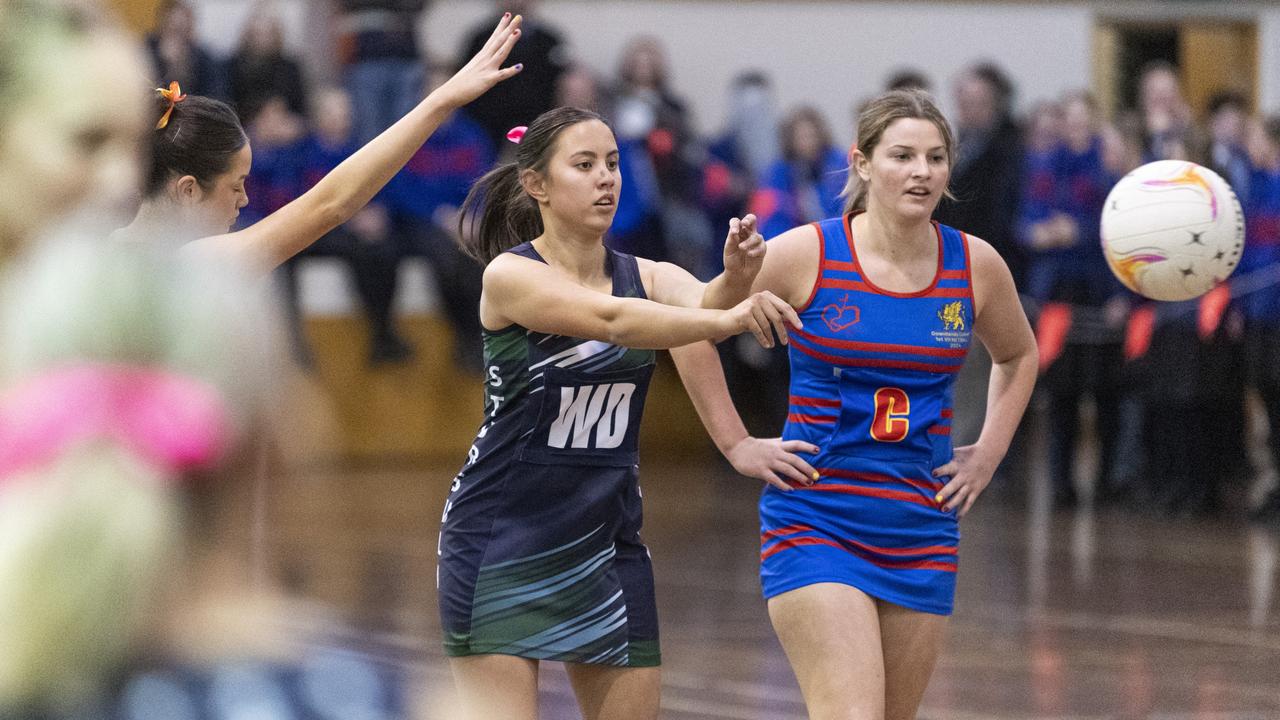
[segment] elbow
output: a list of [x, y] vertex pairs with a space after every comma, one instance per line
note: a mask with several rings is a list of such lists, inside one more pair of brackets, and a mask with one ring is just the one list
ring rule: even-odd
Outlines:
[[335, 198], [322, 203], [317, 210], [316, 219], [325, 226], [326, 233], [351, 219], [362, 207], [350, 202], [344, 202]]
[[623, 308], [623, 304], [619, 298], [611, 298], [603, 306], [597, 316], [601, 326], [600, 339], [615, 345], [630, 346], [635, 340], [632, 326]]
[[1024, 361], [1033, 373], [1038, 371], [1040, 360], [1040, 354], [1038, 346], [1033, 343], [1025, 354], [1025, 359]]

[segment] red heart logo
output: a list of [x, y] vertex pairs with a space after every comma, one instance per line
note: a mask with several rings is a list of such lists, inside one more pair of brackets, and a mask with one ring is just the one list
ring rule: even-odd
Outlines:
[[823, 320], [832, 332], [839, 332], [858, 323], [860, 319], [860, 309], [855, 305], [847, 305], [848, 295], [844, 295], [839, 304], [832, 304], [825, 306], [822, 315]]

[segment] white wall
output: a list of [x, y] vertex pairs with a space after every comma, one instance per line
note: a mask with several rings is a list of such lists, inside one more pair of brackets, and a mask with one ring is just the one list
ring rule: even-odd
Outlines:
[[[667, 44], [675, 90], [687, 101], [700, 128], [711, 132], [722, 126], [725, 91], [732, 77], [746, 68], [761, 68], [771, 73], [783, 105], [810, 101], [825, 112], [841, 140], [850, 136], [852, 106], [879, 90], [889, 73], [906, 65], [919, 68], [932, 78], [945, 110], [950, 110], [948, 83], [962, 66], [977, 59], [992, 59], [1008, 70], [1019, 89], [1019, 107], [1092, 83], [1092, 29], [1098, 16], [1122, 11], [1126, 16], [1155, 18], [1226, 13], [1236, 18], [1256, 17], [1258, 22], [1260, 108], [1280, 112], [1280, 9], [1273, 3], [1152, 3], [1123, 0], [1083, 2], [839, 2], [835, 0], [740, 1], [728, 0], [542, 0], [541, 17], [560, 28], [575, 57], [606, 77], [613, 74], [623, 45], [636, 34], [655, 34]], [[494, 14], [491, 0], [434, 0], [422, 23], [421, 34], [428, 54], [453, 59], [469, 29]], [[324, 36], [326, 4], [315, 0], [271, 0], [285, 20], [289, 45], [309, 60], [311, 77], [327, 77], [332, 56]], [[255, 3], [248, 0], [193, 0], [202, 36], [216, 52], [230, 52], [238, 38], [244, 19]]]
[[[949, 102], [946, 83], [964, 65], [978, 58], [992, 58], [1010, 71], [1024, 103], [1089, 84], [1091, 75], [1090, 48], [1093, 11], [1079, 4], [1043, 4], [903, 2], [844, 3], [815, 1], [759, 2], [653, 0], [645, 3], [632, 0], [547, 0], [541, 4], [541, 16], [563, 30], [575, 56], [602, 74], [613, 75], [623, 45], [637, 33], [658, 35], [667, 46], [675, 90], [688, 102], [698, 124], [706, 131], [721, 127], [725, 92], [732, 77], [745, 68], [762, 68], [773, 77], [783, 106], [808, 101], [824, 110], [840, 138], [847, 139], [852, 135], [852, 108], [858, 101], [878, 91], [889, 74], [904, 66], [915, 66], [933, 78], [944, 105]], [[466, 30], [491, 13], [492, 4], [476, 0], [436, 0], [424, 27], [429, 51], [454, 57]]]
[[1259, 109], [1268, 114], [1280, 113], [1280, 8], [1272, 8], [1260, 12], [1258, 17], [1259, 75]]

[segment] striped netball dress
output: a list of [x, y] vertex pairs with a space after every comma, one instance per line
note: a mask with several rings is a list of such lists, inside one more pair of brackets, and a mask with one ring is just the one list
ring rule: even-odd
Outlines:
[[[484, 331], [486, 417], [463, 469], [455, 479], [445, 508], [439, 547], [438, 588], [445, 649], [449, 655], [506, 654], [528, 658], [636, 667], [660, 664], [652, 572], [647, 549], [640, 541], [641, 503], [638, 483], [637, 438], [646, 391], [653, 369], [654, 351], [629, 349], [603, 342], [534, 332], [514, 324], [499, 331]], [[645, 297], [635, 257], [607, 250], [606, 260], [615, 296]], [[509, 252], [544, 261], [527, 242]]]
[[783, 438], [814, 443], [821, 451], [808, 459], [821, 475], [816, 483], [786, 493], [767, 486], [760, 503], [762, 527], [762, 583], [766, 599], [812, 583], [831, 582], [851, 585], [874, 597], [925, 613], [950, 614], [953, 604], [959, 533], [955, 513], [944, 511], [934, 497], [949, 478], [934, 478], [931, 470], [951, 460], [952, 384], [964, 360], [971, 337], [973, 305], [967, 238], [959, 231], [934, 223], [940, 257], [933, 281], [919, 293], [896, 293], [877, 288], [863, 272], [854, 249], [850, 215], [816, 223], [823, 261], [811, 296], [799, 313], [805, 328], [790, 330], [790, 409]]

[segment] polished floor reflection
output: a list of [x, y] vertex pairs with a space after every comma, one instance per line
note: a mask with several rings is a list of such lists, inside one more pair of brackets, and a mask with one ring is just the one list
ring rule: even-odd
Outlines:
[[[923, 703], [921, 719], [1067, 719], [1140, 718], [1224, 720], [1280, 718], [1280, 527], [1233, 520], [1166, 520], [1134, 516], [1121, 511], [1051, 513], [1034, 487], [1026, 502], [1002, 501], [994, 494], [963, 521], [958, 598], [948, 643]], [[647, 540], [656, 566], [664, 659], [663, 717], [672, 720], [738, 719], [785, 720], [805, 718], [799, 691], [767, 621], [756, 575], [758, 551], [755, 484], [714, 466], [650, 462], [643, 469]], [[434, 595], [436, 534], [452, 467], [313, 471], [288, 473], [274, 482], [266, 496], [265, 568], [304, 594], [325, 601], [366, 631], [361, 641], [405, 663], [420, 682], [429, 718], [450, 718], [451, 682], [439, 644]], [[566, 676], [554, 663], [543, 669], [543, 718], [578, 718]]]

